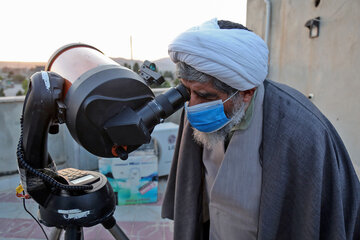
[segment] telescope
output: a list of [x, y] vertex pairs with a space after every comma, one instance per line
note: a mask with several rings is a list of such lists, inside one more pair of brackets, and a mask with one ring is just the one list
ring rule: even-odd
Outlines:
[[64, 46], [56, 51], [50, 58], [44, 71], [38, 72], [32, 76], [24, 103], [21, 121], [21, 134], [17, 151], [19, 171], [22, 185], [24, 189], [39, 205], [39, 212], [38, 217], [41, 223], [49, 227], [55, 227], [57, 230], [53, 238], [58, 239], [62, 230], [65, 230], [65, 239], [83, 239], [82, 227], [90, 227], [100, 223], [111, 232], [116, 239], [127, 239], [126, 235], [121, 231], [112, 215], [115, 210], [115, 197], [111, 187], [105, 176], [97, 172], [81, 170], [71, 168], [58, 170], [47, 149], [47, 143], [48, 133], [55, 134], [59, 131], [59, 124], [66, 124], [71, 136], [85, 149], [96, 156], [108, 158], [118, 157], [125, 160], [130, 153], [151, 140], [151, 134], [154, 127], [182, 107], [185, 101], [189, 100], [190, 96], [185, 87], [181, 84], [156, 97], [148, 85], [155, 83], [160, 84], [163, 80], [162, 76], [156, 72], [156, 66], [146, 60], [138, 73], [120, 65], [106, 56], [95, 47], [85, 44], [76, 43]]

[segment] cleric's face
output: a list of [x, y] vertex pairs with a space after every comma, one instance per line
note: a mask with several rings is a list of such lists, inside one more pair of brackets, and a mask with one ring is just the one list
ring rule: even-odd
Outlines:
[[[211, 82], [203, 83], [195, 81], [190, 81], [183, 79], [181, 79], [182, 84], [186, 87], [190, 94], [189, 107], [202, 103], [219, 100], [225, 101], [229, 96], [229, 95], [215, 88]], [[224, 109], [225, 113], [229, 118], [229, 113], [232, 113], [233, 106], [233, 102], [232, 101], [228, 101], [224, 103]]]

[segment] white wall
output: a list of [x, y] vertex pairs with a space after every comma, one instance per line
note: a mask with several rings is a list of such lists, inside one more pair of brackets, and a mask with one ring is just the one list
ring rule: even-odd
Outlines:
[[[1, 97], [0, 100], [0, 168], [0, 173], [2, 174], [16, 171], [17, 169], [16, 151], [20, 135], [20, 120], [24, 98], [23, 96], [21, 97]], [[59, 134], [55, 135], [49, 135], [48, 149], [52, 157], [58, 165], [64, 163], [67, 159], [64, 153], [64, 146], [63, 142], [64, 134], [64, 127], [66, 126], [61, 126]]]

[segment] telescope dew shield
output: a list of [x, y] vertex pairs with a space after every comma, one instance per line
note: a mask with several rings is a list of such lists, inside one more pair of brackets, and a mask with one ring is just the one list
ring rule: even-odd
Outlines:
[[76, 43], [66, 45], [57, 50], [50, 58], [45, 68], [46, 71], [50, 71], [55, 72], [59, 74], [66, 80], [65, 84], [64, 95], [65, 95], [67, 91], [74, 82], [76, 80], [84, 73], [89, 70], [101, 65], [118, 65], [117, 63], [104, 55], [101, 51], [94, 47], [86, 44]]
[[[49, 60], [45, 70], [55, 72], [65, 78], [64, 95], [64, 102], [66, 106], [66, 124], [73, 138], [86, 149], [90, 152], [98, 156], [105, 157], [114, 157], [112, 150], [113, 146], [117, 144], [104, 129], [105, 122], [117, 115], [125, 108], [130, 108], [136, 111], [154, 98], [154, 94], [142, 78], [131, 70], [121, 66], [112, 60], [103, 55], [100, 51], [93, 47], [85, 44], [69, 44], [59, 49]], [[138, 142], [145, 143], [146, 139]]]

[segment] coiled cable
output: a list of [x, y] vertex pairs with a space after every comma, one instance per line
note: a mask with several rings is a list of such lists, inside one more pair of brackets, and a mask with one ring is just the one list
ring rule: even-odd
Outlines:
[[20, 121], [21, 129], [20, 136], [17, 148], [17, 158], [19, 163], [24, 169], [28, 171], [32, 174], [42, 179], [42, 180], [50, 185], [55, 188], [70, 191], [81, 191], [94, 189], [92, 185], [77, 185], [79, 186], [69, 185], [63, 184], [57, 181], [53, 178], [31, 167], [24, 159], [25, 157], [23, 145], [23, 116], [21, 116]]

